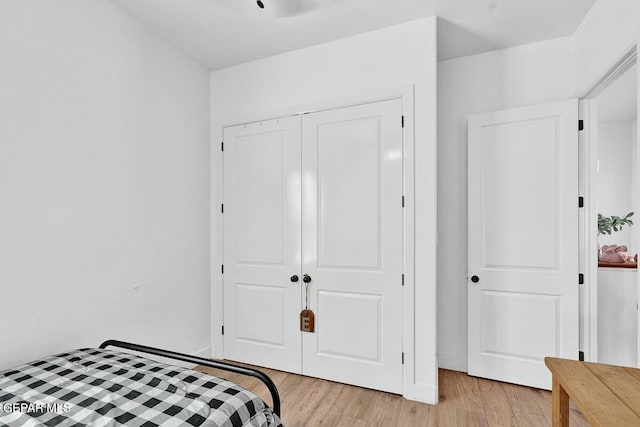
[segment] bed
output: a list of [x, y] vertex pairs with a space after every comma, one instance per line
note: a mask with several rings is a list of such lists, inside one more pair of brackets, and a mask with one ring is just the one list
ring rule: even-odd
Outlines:
[[[112, 340], [103, 343], [99, 348], [75, 350], [34, 361], [0, 373], [0, 426], [118, 426], [145, 427], [162, 426], [281, 427], [279, 394], [273, 381], [263, 373], [253, 369], [141, 345]], [[140, 352], [255, 377], [264, 383], [271, 393], [272, 408], [252, 393], [229, 381], [200, 372], [160, 362], [138, 355]], [[122, 348], [136, 353], [123, 352]]]

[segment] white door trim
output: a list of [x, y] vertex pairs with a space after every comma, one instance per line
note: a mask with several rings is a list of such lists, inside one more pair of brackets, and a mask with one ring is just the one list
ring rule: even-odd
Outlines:
[[415, 334], [415, 311], [423, 311], [427, 303], [415, 299], [415, 166], [414, 85], [409, 85], [342, 98], [289, 107], [262, 113], [256, 113], [233, 119], [212, 131], [211, 153], [212, 181], [218, 184], [211, 191], [211, 332], [212, 358], [224, 358], [224, 345], [221, 330], [223, 323], [223, 277], [221, 271], [223, 260], [223, 215], [220, 208], [223, 203], [223, 154], [221, 147], [225, 127], [282, 117], [314, 111], [319, 111], [399, 98], [403, 100], [404, 127], [403, 132], [403, 191], [405, 198], [403, 241], [403, 265], [405, 277], [403, 304], [403, 348], [404, 354], [403, 385], [403, 395], [406, 399], [437, 403], [437, 391], [416, 383]]
[[591, 85], [588, 89], [584, 91], [580, 99], [595, 98], [612, 83], [618, 79], [622, 75], [631, 67], [636, 63], [638, 52], [638, 41], [635, 41], [625, 49], [611, 64]]
[[597, 195], [595, 191], [597, 180], [598, 145], [597, 136], [598, 129], [597, 118], [597, 105], [588, 99], [582, 99], [579, 104], [579, 117], [585, 122], [585, 130], [579, 133], [579, 144], [581, 167], [585, 171], [581, 175], [581, 194], [585, 197], [582, 227], [580, 231], [581, 248], [580, 271], [585, 273], [585, 278], [582, 293], [583, 300], [580, 305], [581, 313], [581, 325], [584, 329], [581, 333], [582, 343], [581, 347], [586, 361], [597, 362], [598, 358], [597, 328], [598, 310], [597, 298], [598, 292], [597, 279], [598, 259], [598, 245], [597, 234], [593, 231], [597, 229]]

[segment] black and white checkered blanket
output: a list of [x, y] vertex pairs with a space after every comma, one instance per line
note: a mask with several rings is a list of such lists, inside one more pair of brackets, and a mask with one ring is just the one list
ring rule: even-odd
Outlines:
[[262, 400], [234, 383], [203, 373], [154, 361], [134, 355], [110, 350], [82, 349], [33, 362], [0, 373], [0, 426], [129, 426], [133, 427], [174, 426], [222, 426], [227, 427], [244, 426], [267, 427], [281, 426], [280, 420]]

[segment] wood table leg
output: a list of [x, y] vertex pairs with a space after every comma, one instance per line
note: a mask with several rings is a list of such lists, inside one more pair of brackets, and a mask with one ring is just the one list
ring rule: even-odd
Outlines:
[[552, 403], [553, 423], [553, 427], [569, 427], [569, 396], [557, 379], [555, 375], [552, 375]]

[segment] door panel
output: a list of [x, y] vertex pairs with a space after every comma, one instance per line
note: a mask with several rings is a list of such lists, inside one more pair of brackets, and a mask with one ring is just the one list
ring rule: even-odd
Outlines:
[[[484, 291], [482, 295], [482, 305], [484, 309], [483, 321], [485, 330], [484, 352], [488, 354], [526, 358], [533, 360], [543, 359], [547, 355], [557, 353], [558, 345], [557, 341], [556, 326], [558, 322], [558, 296], [506, 292]], [[538, 340], [532, 340], [531, 337], [536, 336], [539, 330], [549, 331]], [[520, 325], [520, 328], [504, 328], [508, 321]], [[541, 323], [533, 323], [528, 320], [535, 317]]]
[[551, 387], [551, 377], [543, 362], [545, 355], [575, 359], [578, 354], [578, 170], [577, 101], [567, 101], [469, 117], [469, 235], [468, 274], [479, 279], [468, 283], [468, 346], [469, 374], [547, 389]]
[[[285, 327], [282, 314], [286, 311], [285, 304], [285, 290], [281, 287], [275, 286], [236, 284], [235, 291], [235, 299], [236, 303], [235, 310], [236, 340], [240, 342], [259, 344], [268, 344], [284, 348], [285, 344], [284, 335]], [[256, 325], [255, 313], [260, 313], [259, 329]], [[268, 306], [268, 310], [263, 309]]]
[[[484, 258], [483, 267], [500, 268], [520, 268], [554, 269], [558, 267], [559, 244], [558, 213], [561, 185], [556, 172], [558, 168], [560, 142], [556, 137], [557, 117], [486, 126], [483, 130], [484, 146], [484, 166], [482, 179], [484, 183]], [[508, 236], [508, 240], [487, 237], [500, 235]]]
[[225, 358], [297, 373], [301, 373], [301, 339], [298, 327], [298, 316], [300, 308], [300, 283], [290, 283], [289, 277], [300, 272], [300, 117], [290, 117], [282, 119], [226, 128], [224, 133], [224, 290]]
[[303, 227], [303, 272], [313, 277], [310, 286], [310, 305], [315, 313], [316, 333], [303, 333], [303, 372], [307, 375], [398, 393], [402, 393], [402, 285], [402, 130], [401, 126], [402, 100], [394, 100], [303, 115], [302, 123]]
[[[235, 206], [226, 206], [234, 209], [236, 225], [241, 231], [236, 234], [236, 260], [238, 264], [249, 265], [259, 265], [284, 266], [284, 242], [286, 238], [284, 227], [286, 196], [285, 179], [286, 171], [284, 161], [286, 138], [284, 131], [254, 133], [237, 137], [229, 147], [234, 153], [237, 169], [232, 177], [234, 188]], [[230, 138], [225, 136], [228, 146]]]
[[318, 176], [323, 178], [319, 183], [318, 206], [318, 265], [322, 268], [379, 269], [380, 265], [380, 185], [381, 146], [380, 117], [368, 117], [357, 120], [350, 120], [318, 125], [317, 161]]
[[[382, 299], [380, 295], [352, 294], [344, 292], [335, 292], [319, 291], [318, 296], [318, 311], [324, 313], [332, 313], [323, 318], [323, 334], [319, 335], [317, 351], [319, 355], [327, 356], [346, 357], [358, 360], [382, 363], [381, 353], [382, 339], [382, 327], [381, 322], [382, 318], [381, 303]], [[364, 322], [355, 322], [358, 326], [349, 333], [344, 333], [344, 329], [354, 322], [354, 313], [358, 313], [359, 317], [363, 319], [374, 319], [374, 321]]]

